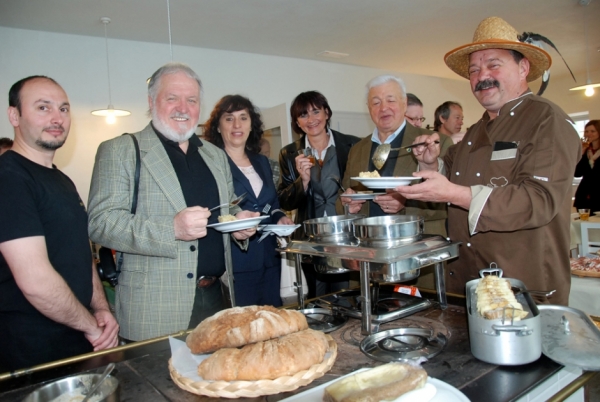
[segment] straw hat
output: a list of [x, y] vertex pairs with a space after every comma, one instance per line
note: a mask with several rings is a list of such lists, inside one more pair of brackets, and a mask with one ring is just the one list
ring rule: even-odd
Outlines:
[[469, 55], [474, 52], [486, 49], [501, 49], [514, 50], [523, 54], [530, 61], [530, 70], [526, 80], [529, 82], [534, 81], [542, 75], [549, 68], [552, 63], [551, 57], [546, 51], [539, 47], [526, 43], [520, 42], [518, 32], [504, 20], [498, 17], [490, 17], [483, 20], [478, 26], [473, 37], [473, 43], [461, 46], [447, 53], [444, 58], [445, 62], [449, 68], [462, 77], [469, 79], [468, 69], [469, 63]]

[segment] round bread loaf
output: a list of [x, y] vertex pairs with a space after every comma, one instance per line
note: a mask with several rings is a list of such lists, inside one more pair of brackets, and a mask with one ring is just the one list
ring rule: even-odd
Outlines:
[[221, 311], [203, 321], [187, 336], [186, 343], [192, 353], [197, 354], [209, 353], [222, 348], [238, 347], [282, 336], [308, 328], [306, 317], [300, 312], [293, 310], [278, 309], [271, 306], [249, 306], [245, 307], [235, 307]]
[[216, 380], [229, 381], [244, 380], [249, 381], [273, 379], [288, 375], [293, 375], [323, 361], [328, 348], [328, 342], [326, 337], [322, 332], [309, 329], [286, 335], [279, 338], [247, 345], [240, 349], [234, 348], [225, 348], [219, 350], [203, 361], [198, 367], [198, 374], [205, 380]]

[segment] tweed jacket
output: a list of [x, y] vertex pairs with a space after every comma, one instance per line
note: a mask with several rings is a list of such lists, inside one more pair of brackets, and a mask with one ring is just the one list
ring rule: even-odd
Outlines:
[[[195, 293], [198, 241], [183, 241], [175, 239], [173, 219], [176, 214], [187, 207], [177, 176], [162, 143], [150, 124], [140, 132], [134, 134], [139, 143], [141, 158], [141, 167], [137, 208], [136, 214], [132, 215], [130, 211], [134, 184], [135, 154], [133, 142], [129, 136], [121, 136], [102, 143], [97, 152], [88, 202], [89, 224], [89, 234], [92, 241], [107, 247], [121, 251], [124, 256], [122, 270], [116, 290], [116, 314], [120, 327], [121, 336], [133, 340], [141, 340], [173, 333], [187, 328], [191, 314]], [[214, 177], [217, 184], [220, 202], [225, 203], [234, 197], [233, 183], [226, 153], [204, 140], [198, 150]], [[225, 260], [227, 272], [232, 273], [230, 234], [223, 234]], [[239, 208], [229, 210], [223, 207], [220, 214], [237, 213]]]
[[[283, 209], [291, 211], [297, 208], [296, 223], [300, 224], [308, 219], [316, 218], [315, 208], [311, 185], [309, 184], [305, 193], [301, 178], [296, 168], [295, 159], [297, 155], [297, 151], [305, 147], [306, 135], [303, 135], [300, 139], [288, 145], [281, 150], [279, 157], [279, 161], [281, 174], [281, 178], [278, 189], [278, 195], [280, 204]], [[339, 171], [342, 176], [345, 171], [349, 153], [352, 146], [357, 143], [360, 139], [354, 136], [340, 133], [331, 129], [335, 144]], [[294, 232], [293, 238], [300, 239], [305, 237], [301, 227]]]
[[[445, 203], [436, 203], [413, 200], [407, 200], [404, 208], [397, 213], [401, 215], [416, 215], [423, 216], [425, 220], [424, 232], [428, 234], [437, 234], [446, 236], [446, 229], [447, 207]], [[358, 182], [349, 178], [358, 176], [360, 172], [369, 171], [370, 154], [372, 143], [371, 135], [368, 135], [355, 145], [350, 152], [347, 165], [342, 184], [346, 188], [351, 188], [357, 191], [369, 190]], [[412, 153], [402, 149], [396, 161], [394, 172], [394, 176], [410, 176], [417, 170], [418, 164]], [[413, 143], [417, 136], [433, 133], [428, 130], [415, 127], [407, 123], [402, 142], [402, 146], [407, 146]], [[445, 135], [440, 135], [441, 157], [453, 144], [452, 139]], [[369, 216], [369, 202], [365, 202], [359, 213]], [[336, 207], [339, 214], [343, 214], [343, 208], [339, 199]]]

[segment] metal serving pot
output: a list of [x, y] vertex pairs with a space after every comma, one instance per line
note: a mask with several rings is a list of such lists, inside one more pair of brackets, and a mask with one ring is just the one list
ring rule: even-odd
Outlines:
[[[517, 299], [530, 314], [525, 318], [519, 321], [513, 321], [509, 318], [492, 320], [484, 318], [477, 310], [475, 290], [481, 278], [467, 282], [466, 287], [466, 300], [471, 350], [472, 354], [478, 359], [492, 364], [503, 365], [521, 365], [536, 361], [542, 354], [542, 326], [540, 312], [529, 293], [519, 294]], [[514, 286], [527, 289], [522, 281], [510, 278], [506, 278]], [[482, 277], [484, 273], [492, 271], [486, 269], [479, 272]], [[499, 271], [499, 276], [502, 277], [502, 270], [494, 269], [493, 271]]]
[[424, 221], [424, 217], [413, 215], [391, 215], [387, 216], [370, 217], [352, 221], [353, 231], [354, 235], [359, 241], [361, 246], [370, 247], [389, 248], [398, 246], [412, 242], [419, 239], [423, 233]]
[[[97, 381], [102, 376], [99, 374], [78, 374], [80, 375], [71, 376], [45, 385], [32, 392], [22, 400], [25, 402], [48, 402], [63, 395], [66, 401], [72, 400], [64, 394], [70, 394], [74, 399], [77, 395], [81, 395], [81, 391], [88, 389], [92, 381]], [[118, 390], [119, 382], [114, 376], [108, 376], [100, 386], [97, 392], [92, 396], [91, 400], [95, 401], [110, 402], [120, 402]]]
[[319, 243], [346, 243], [354, 240], [351, 222], [365, 217], [365, 215], [340, 215], [336, 216], [329, 216], [307, 220], [303, 222], [304, 229], [310, 240]]

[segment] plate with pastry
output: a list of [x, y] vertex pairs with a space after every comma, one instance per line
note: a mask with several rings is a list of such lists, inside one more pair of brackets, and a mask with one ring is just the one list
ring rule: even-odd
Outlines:
[[362, 394], [371, 396], [377, 394], [376, 400], [400, 402], [469, 402], [468, 398], [456, 388], [442, 381], [427, 376], [423, 369], [404, 363], [389, 363], [370, 369], [360, 369], [354, 372], [285, 399], [280, 402], [344, 402], [352, 396], [352, 400], [359, 400]]
[[368, 188], [373, 189], [392, 189], [401, 186], [405, 186], [410, 185], [413, 181], [422, 179], [418, 177], [407, 176], [407, 177], [399, 176], [401, 177], [351, 177], [351, 179], [359, 182]]
[[212, 228], [218, 231], [225, 233], [233, 232], [250, 228], [257, 227], [261, 221], [270, 217], [267, 215], [261, 216], [242, 219], [237, 219], [232, 215], [224, 215], [219, 217], [219, 223], [210, 224], [206, 227]]
[[244, 306], [223, 310], [204, 320], [188, 335], [185, 342], [170, 337], [172, 357], [169, 361], [169, 371], [174, 382], [181, 388], [194, 394], [227, 398], [254, 397], [292, 391], [322, 376], [331, 369], [337, 356], [337, 345], [331, 336], [309, 328], [304, 314], [295, 310], [279, 309], [269, 306]]

